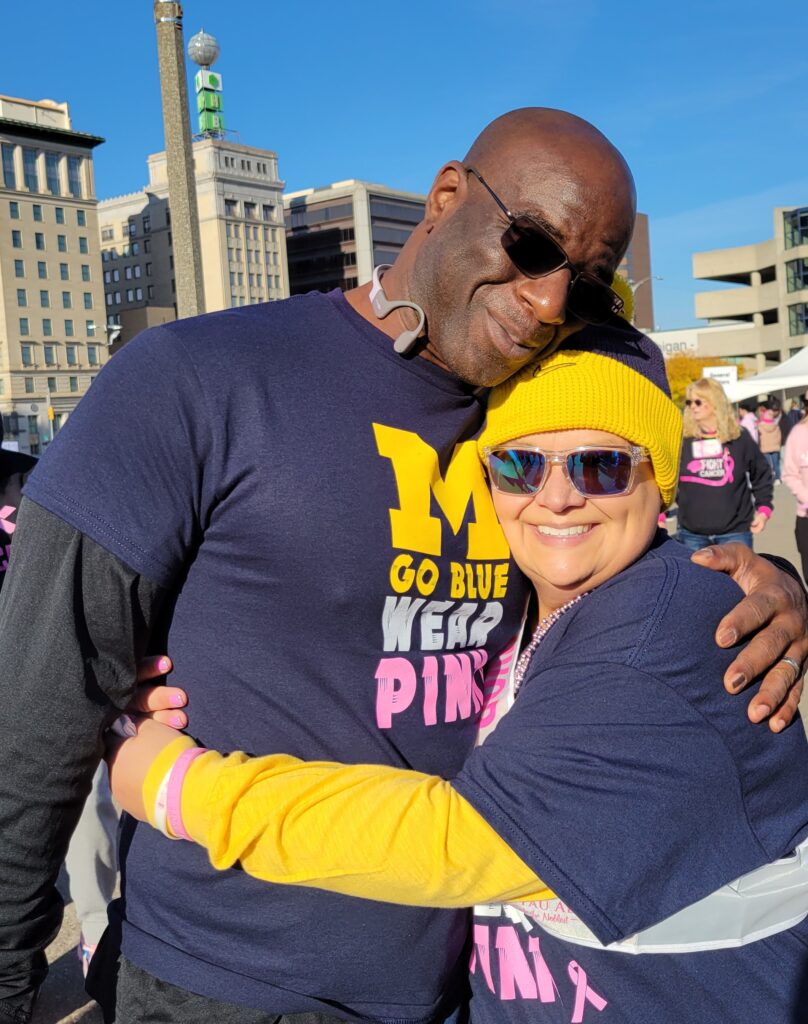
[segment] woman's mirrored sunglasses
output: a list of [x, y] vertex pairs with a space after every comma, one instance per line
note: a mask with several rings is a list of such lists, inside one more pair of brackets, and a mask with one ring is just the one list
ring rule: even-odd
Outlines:
[[627, 493], [632, 488], [636, 465], [649, 458], [647, 449], [633, 445], [626, 448], [585, 446], [567, 450], [549, 452], [533, 446], [504, 446], [485, 449], [485, 458], [491, 483], [498, 492], [510, 495], [534, 495], [540, 491], [548, 476], [550, 464], [556, 463], [561, 465], [569, 481], [578, 493], [587, 498], [615, 496]]
[[572, 273], [567, 299], [567, 308], [574, 317], [583, 322], [596, 325], [606, 323], [612, 316], [620, 313], [624, 305], [623, 300], [604, 282], [594, 275], [575, 268], [560, 245], [537, 221], [526, 215], [514, 216], [478, 171], [469, 165], [464, 169], [476, 178], [488, 192], [508, 219], [509, 224], [501, 238], [503, 248], [515, 267], [528, 278], [540, 278], [567, 267]]
[[696, 407], [700, 407], [705, 404], [703, 400], [698, 398], [692, 399], [687, 398], [685, 402], [686, 407], [694, 406]]

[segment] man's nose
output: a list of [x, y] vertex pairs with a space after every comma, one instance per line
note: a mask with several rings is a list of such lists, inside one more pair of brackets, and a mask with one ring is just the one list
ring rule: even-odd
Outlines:
[[564, 466], [554, 461], [549, 465], [546, 479], [542, 487], [537, 493], [534, 500], [554, 513], [560, 513], [571, 507], [580, 507], [586, 502], [586, 498], [577, 491], [572, 484]]
[[567, 315], [567, 301], [571, 276], [570, 268], [562, 268], [540, 278], [522, 277], [517, 288], [517, 293], [521, 301], [527, 305], [539, 324], [563, 325]]

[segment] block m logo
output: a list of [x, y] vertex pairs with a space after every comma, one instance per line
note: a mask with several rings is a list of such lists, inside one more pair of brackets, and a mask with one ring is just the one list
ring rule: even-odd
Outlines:
[[431, 514], [433, 497], [454, 535], [459, 535], [470, 501], [473, 507], [474, 517], [468, 525], [466, 558], [472, 560], [506, 560], [509, 556], [509, 550], [496, 516], [477, 453], [476, 442], [467, 440], [456, 447], [444, 478], [441, 474], [437, 452], [415, 433], [377, 424], [373, 424], [379, 455], [391, 460], [396, 480], [399, 498], [399, 508], [390, 510], [392, 547], [439, 557], [442, 550], [443, 520]]

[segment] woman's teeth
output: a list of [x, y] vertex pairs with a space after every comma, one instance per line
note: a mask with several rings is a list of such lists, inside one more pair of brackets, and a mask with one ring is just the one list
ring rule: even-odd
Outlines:
[[572, 526], [565, 528], [555, 528], [550, 526], [542, 525], [535, 527], [539, 533], [555, 537], [567, 537], [579, 535], [589, 532], [593, 527], [589, 525]]

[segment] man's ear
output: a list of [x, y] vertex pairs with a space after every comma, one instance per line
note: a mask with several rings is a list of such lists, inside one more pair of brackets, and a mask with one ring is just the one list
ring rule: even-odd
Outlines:
[[452, 212], [465, 195], [467, 184], [467, 176], [462, 164], [458, 161], [450, 161], [441, 168], [435, 178], [427, 197], [424, 220], [425, 225], [428, 231], [441, 219]]

